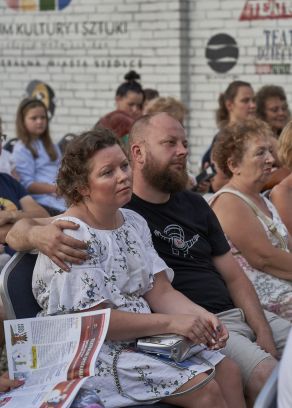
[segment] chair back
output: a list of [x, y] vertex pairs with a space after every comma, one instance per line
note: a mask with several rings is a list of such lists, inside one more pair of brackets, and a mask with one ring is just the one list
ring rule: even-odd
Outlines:
[[37, 258], [37, 254], [25, 252], [17, 252], [3, 268], [0, 275], [0, 294], [3, 304], [5, 312], [5, 319], [16, 319], [35, 317], [36, 315], [41, 309], [34, 297], [32, 291], [32, 275], [35, 264]]
[[14, 147], [15, 143], [20, 139], [17, 138], [13, 138], [11, 139], [10, 139], [4, 144], [3, 148], [11, 153], [13, 152]]

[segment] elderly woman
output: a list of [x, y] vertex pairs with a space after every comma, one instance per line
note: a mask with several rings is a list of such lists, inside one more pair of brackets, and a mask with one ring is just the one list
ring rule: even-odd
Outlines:
[[270, 198], [277, 209], [290, 234], [292, 234], [292, 215], [291, 211], [292, 205], [292, 141], [292, 121], [290, 121], [283, 130], [278, 141], [278, 156], [281, 163], [283, 167], [287, 169], [289, 173], [282, 181], [273, 188], [270, 194]]
[[[173, 273], [154, 250], [146, 221], [134, 211], [121, 208], [130, 200], [132, 192], [132, 172], [125, 154], [111, 131], [104, 128], [97, 128], [78, 137], [69, 144], [64, 156], [57, 181], [58, 190], [66, 199], [69, 208], [59, 219], [71, 221], [79, 226], [78, 230], [66, 230], [67, 234], [86, 242], [88, 255], [86, 262], [81, 265], [72, 265], [69, 273], [64, 272], [44, 254], [39, 255], [33, 275], [33, 291], [45, 315], [107, 307], [111, 307], [111, 316], [107, 338], [100, 351], [96, 365], [96, 374], [85, 382], [72, 406], [81, 408], [97, 402], [109, 408], [131, 406], [142, 400], [151, 403], [161, 400], [170, 404], [188, 408], [216, 406], [224, 408], [236, 406], [244, 408], [244, 401], [239, 377], [233, 363], [214, 350], [202, 351], [198, 359], [188, 360], [183, 368], [136, 351], [134, 347], [136, 338], [158, 334], [176, 333], [187, 337], [191, 342], [208, 344], [211, 349], [225, 346], [227, 338], [227, 330], [215, 316], [190, 301], [180, 293], [173, 289], [170, 283]], [[216, 377], [193, 395], [192, 388], [206, 378], [211, 364], [216, 364]], [[178, 392], [182, 393], [175, 397], [171, 395]], [[121, 389], [116, 385], [119, 381]]]
[[256, 96], [256, 113], [258, 117], [263, 120], [269, 124], [272, 130], [274, 137], [278, 138], [281, 132], [287, 123], [289, 119], [290, 113], [288, 107], [287, 98], [284, 90], [282, 87], [273, 85], [265, 85], [257, 91]]
[[228, 183], [211, 198], [211, 204], [231, 245], [233, 253], [241, 266], [254, 285], [262, 305], [266, 309], [274, 312], [292, 321], [292, 268], [291, 239], [285, 226], [281, 220], [275, 207], [269, 200], [260, 194], [263, 186], [269, 176], [274, 161], [271, 142], [272, 134], [269, 126], [258, 119], [254, 119], [231, 125], [222, 130], [213, 147], [214, 158], [221, 169], [230, 179]]

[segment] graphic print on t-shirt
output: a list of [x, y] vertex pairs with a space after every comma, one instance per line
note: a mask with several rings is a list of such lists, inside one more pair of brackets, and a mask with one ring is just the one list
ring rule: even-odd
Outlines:
[[9, 211], [13, 211], [17, 210], [17, 208], [15, 204], [10, 200], [6, 198], [0, 197], [0, 209], [1, 211], [5, 210]]
[[162, 233], [156, 229], [154, 231], [154, 235], [171, 244], [172, 254], [177, 255], [182, 254], [184, 257], [188, 255], [189, 251], [198, 240], [200, 236], [196, 234], [189, 240], [185, 242], [185, 235], [182, 227], [176, 224], [171, 224], [166, 226]]

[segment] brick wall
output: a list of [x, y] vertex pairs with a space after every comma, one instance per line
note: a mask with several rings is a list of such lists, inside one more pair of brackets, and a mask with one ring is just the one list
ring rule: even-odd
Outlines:
[[1, 0], [0, 15], [0, 110], [4, 123], [4, 130], [11, 138], [15, 135], [14, 122], [17, 105], [24, 95], [28, 83], [33, 80], [40, 80], [51, 86], [56, 96], [56, 111], [51, 123], [52, 136], [57, 140], [68, 132], [78, 132], [94, 125], [103, 114], [114, 109], [115, 90], [122, 81], [125, 73], [132, 69], [141, 74], [144, 86], [158, 88], [161, 93], [181, 97], [180, 68], [181, 41], [180, 30], [180, 12], [182, 3], [177, 0], [72, 0], [68, 6], [60, 11], [30, 11], [12, 10]]
[[[4, 131], [11, 137], [15, 136], [14, 122], [17, 105], [24, 95], [27, 85], [35, 79], [49, 84], [55, 94], [56, 109], [51, 124], [53, 139], [58, 140], [67, 132], [78, 132], [90, 127], [105, 113], [114, 109], [114, 94], [125, 73], [133, 68], [141, 74], [143, 86], [156, 88], [163, 94], [180, 98], [189, 106], [189, 116], [186, 124], [190, 141], [192, 166], [196, 168], [202, 155], [216, 131], [215, 114], [218, 96], [233, 79], [241, 79], [251, 82], [256, 91], [262, 84], [271, 83], [284, 85], [290, 102], [292, 89], [289, 72], [292, 55], [292, 36], [290, 32], [291, 19], [289, 14], [292, 9], [290, 0], [274, 2], [274, 11], [271, 1], [215, 0], [71, 0], [63, 10], [47, 11], [30, 11], [14, 10], [8, 7], [9, 0], [0, 0], [0, 113], [4, 122]], [[226, 72], [217, 72], [209, 66], [205, 54], [206, 47], [211, 37], [221, 33], [231, 36], [237, 42], [239, 57], [233, 68]], [[260, 12], [261, 19], [239, 21], [243, 8], [247, 3]], [[287, 18], [274, 18], [285, 12]], [[271, 73], [258, 74], [259, 70]]]
[[[238, 79], [250, 82], [256, 91], [264, 84], [272, 84], [284, 86], [291, 106], [292, 102], [292, 86], [291, 75], [279, 73], [289, 69], [292, 62], [292, 44], [291, 27], [292, 5], [291, 1], [259, 1], [253, 0], [249, 1], [241, 0], [195, 0], [190, 2], [190, 27], [189, 31], [190, 41], [190, 106], [189, 130], [191, 145], [191, 161], [195, 167], [199, 161], [202, 154], [216, 132], [215, 113], [219, 93], [224, 91], [231, 81]], [[236, 65], [226, 73], [217, 73], [209, 67], [205, 55], [206, 46], [211, 37], [220, 33], [224, 33], [234, 38], [238, 46], [239, 56]], [[253, 19], [239, 20], [245, 5], [250, 6], [249, 11], [253, 13]], [[266, 70], [267, 74], [258, 74], [257, 70]], [[286, 11], [286, 17], [279, 18]]]

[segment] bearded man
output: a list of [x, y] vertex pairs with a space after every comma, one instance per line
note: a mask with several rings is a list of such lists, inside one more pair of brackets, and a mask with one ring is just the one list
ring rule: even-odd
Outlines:
[[215, 215], [203, 198], [199, 195], [185, 189], [187, 178], [186, 163], [188, 151], [185, 130], [179, 122], [165, 113], [144, 117], [134, 123], [130, 135], [130, 141], [134, 179], [133, 196], [127, 207], [140, 213], [147, 221], [151, 231], [154, 246], [158, 253], [175, 272], [173, 286], [193, 301], [219, 317], [227, 327], [230, 337], [223, 352], [237, 362], [241, 370], [248, 404], [252, 406], [260, 390], [276, 364], [276, 360], [281, 353], [289, 331], [290, 323], [270, 313], [263, 312], [253, 287], [233, 257], [220, 225]]

